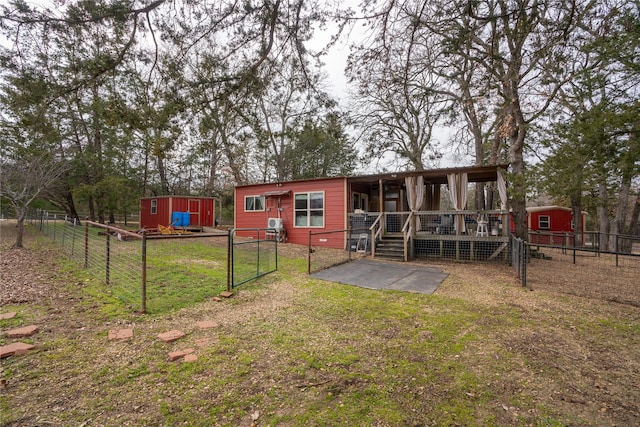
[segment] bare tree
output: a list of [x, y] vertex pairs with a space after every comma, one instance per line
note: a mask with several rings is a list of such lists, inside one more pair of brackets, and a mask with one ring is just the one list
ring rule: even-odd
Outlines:
[[381, 30], [369, 44], [364, 44], [353, 50], [350, 56], [347, 70], [352, 79], [357, 83], [357, 91], [354, 96], [354, 119], [361, 127], [367, 146], [365, 151], [374, 157], [381, 158], [390, 152], [404, 164], [418, 170], [424, 169], [440, 157], [433, 140], [433, 131], [450, 105], [442, 85], [443, 79], [429, 67], [442, 53], [434, 38], [424, 35], [421, 20], [424, 9], [420, 4], [411, 5], [406, 2], [400, 10], [387, 12], [390, 16]]
[[16, 213], [17, 221], [17, 236], [12, 248], [23, 248], [24, 223], [31, 203], [46, 190], [52, 187], [57, 179], [67, 170], [67, 164], [54, 159], [47, 155], [41, 155], [33, 158], [22, 158], [14, 160], [6, 160], [0, 161], [0, 197], [9, 201]]
[[[512, 173], [510, 191], [516, 234], [523, 238], [527, 238], [526, 209], [526, 196], [527, 190], [525, 152], [528, 128], [545, 112], [570, 74], [564, 66], [571, 34], [583, 17], [584, 10], [593, 7], [593, 3], [559, 2], [551, 0], [526, 0], [432, 1], [417, 0], [406, 2], [364, 3], [369, 9], [365, 11], [378, 35], [372, 51], [394, 44], [394, 29], [401, 20], [405, 20], [405, 11], [411, 11], [414, 18], [408, 21], [425, 40], [435, 37], [444, 53], [439, 65], [449, 69], [447, 62], [458, 67], [467, 60], [478, 71], [481, 78], [467, 80], [469, 85], [481, 85], [491, 90], [487, 93], [495, 119], [495, 136], [498, 146], [505, 141]], [[458, 75], [450, 74], [449, 86], [456, 87]], [[374, 54], [362, 57], [372, 61], [378, 60]], [[470, 98], [463, 93], [457, 97], [464, 102]], [[476, 89], [472, 93], [481, 93]]]

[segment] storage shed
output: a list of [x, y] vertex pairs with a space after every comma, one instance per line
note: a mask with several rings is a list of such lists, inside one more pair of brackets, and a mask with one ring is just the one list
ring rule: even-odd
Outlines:
[[576, 233], [580, 234], [584, 233], [585, 221], [585, 214], [583, 211], [577, 225], [575, 224], [571, 209], [567, 207], [555, 206], [538, 206], [527, 208], [527, 221], [529, 232], [529, 239], [531, 243], [550, 244], [574, 244], [571, 236], [567, 237], [568, 241], [563, 240], [565, 235]]
[[197, 229], [202, 230], [202, 227], [211, 227], [215, 225], [215, 199], [210, 197], [178, 196], [172, 195], [168, 196], [147, 197], [140, 199], [140, 224], [141, 228], [151, 229], [156, 228], [160, 225], [167, 227], [171, 226], [184, 229]]

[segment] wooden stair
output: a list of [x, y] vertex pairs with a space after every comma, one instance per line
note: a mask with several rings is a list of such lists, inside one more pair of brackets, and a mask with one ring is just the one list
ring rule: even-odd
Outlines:
[[404, 261], [404, 245], [402, 236], [397, 237], [393, 236], [386, 236], [379, 240], [376, 245], [375, 257], [378, 257], [393, 260], [400, 261]]

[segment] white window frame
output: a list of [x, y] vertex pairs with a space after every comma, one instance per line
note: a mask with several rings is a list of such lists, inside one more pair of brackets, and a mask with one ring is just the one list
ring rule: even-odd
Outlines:
[[[262, 195], [249, 195], [244, 197], [244, 211], [247, 212], [264, 212], [265, 210], [265, 197]], [[262, 208], [260, 209], [247, 209], [247, 203], [248, 199], [253, 199], [253, 205], [255, 208], [255, 200], [257, 199], [261, 200], [261, 204]]]
[[[325, 228], [325, 222], [326, 212], [325, 208], [326, 204], [325, 191], [310, 191], [308, 192], [304, 192], [294, 193], [293, 205], [294, 211], [294, 228]], [[322, 208], [311, 208], [311, 194], [322, 194]], [[311, 225], [311, 212], [319, 212], [320, 210], [322, 213], [322, 225]], [[301, 195], [306, 195], [307, 199], [307, 204], [306, 208], [302, 209], [298, 209], [296, 206], [297, 197]], [[298, 212], [302, 212], [306, 212], [306, 225], [298, 224]]]
[[[551, 228], [551, 219], [550, 215], [539, 215], [538, 218], [538, 228], [542, 230], [550, 230]], [[546, 226], [542, 224], [546, 222]]]
[[[352, 194], [352, 198], [353, 212], [357, 209], [362, 209], [360, 210], [368, 211], [368, 207], [369, 201], [368, 194], [364, 193], [354, 192]], [[356, 200], [357, 198], [357, 202], [356, 204]]]
[[369, 203], [368, 194], [364, 193], [361, 193], [360, 197], [361, 205], [361, 209], [365, 211], [368, 211], [368, 207]]
[[150, 214], [155, 215], [157, 214], [157, 199], [151, 199], [150, 204]]

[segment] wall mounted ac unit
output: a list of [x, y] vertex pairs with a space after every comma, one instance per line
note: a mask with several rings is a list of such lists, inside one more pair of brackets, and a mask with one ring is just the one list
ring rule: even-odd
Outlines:
[[283, 228], [282, 219], [283, 218], [269, 218], [268, 221], [267, 228], [281, 229]]

